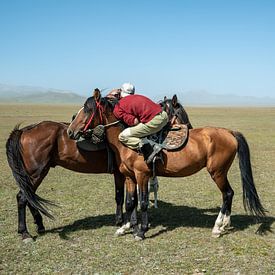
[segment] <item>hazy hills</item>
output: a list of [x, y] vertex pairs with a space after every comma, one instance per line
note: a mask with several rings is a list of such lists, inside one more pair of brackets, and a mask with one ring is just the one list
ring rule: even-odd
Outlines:
[[0, 102], [17, 103], [22, 103], [22, 104], [26, 103], [53, 104], [83, 104], [86, 98], [72, 92], [48, 88], [35, 87], [29, 86], [14, 86], [10, 85], [0, 84]]
[[[184, 106], [242, 106], [275, 106], [275, 98], [267, 97], [240, 96], [233, 94], [222, 95], [212, 94], [208, 92], [204, 91], [190, 91], [188, 92], [180, 92], [176, 93], [178, 99]], [[165, 95], [170, 98], [171, 98], [175, 93], [169, 93]], [[163, 99], [164, 94], [160, 97], [156, 98], [156, 100]]]
[[[56, 89], [27, 86], [17, 86], [2, 84], [0, 84], [0, 102], [30, 104], [34, 103], [41, 104], [83, 104], [86, 98], [76, 93], [69, 91], [58, 90]], [[179, 101], [185, 106], [275, 106], [275, 98], [267, 97], [260, 97], [240, 96], [232, 94], [230, 95], [217, 95], [204, 91], [191, 91], [187, 92], [176, 92]], [[165, 94], [156, 94], [150, 97], [156, 101], [163, 99], [166, 96], [171, 98], [175, 93], [168, 92]]]

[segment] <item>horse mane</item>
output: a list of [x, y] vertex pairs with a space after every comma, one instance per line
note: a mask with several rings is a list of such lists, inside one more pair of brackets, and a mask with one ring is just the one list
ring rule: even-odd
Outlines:
[[[105, 109], [108, 107], [110, 107], [112, 111], [113, 110], [115, 105], [118, 103], [118, 99], [116, 98], [104, 97], [100, 97], [100, 105]], [[93, 95], [92, 97], [89, 97], [84, 104], [84, 112], [87, 113], [94, 112], [97, 108], [97, 102]]]
[[22, 128], [19, 127], [21, 126], [22, 122], [17, 124], [16, 124], [13, 130], [10, 135], [14, 132], [17, 131], [27, 131], [33, 129], [35, 126], [39, 124], [40, 123], [36, 123], [28, 125]]
[[95, 97], [90, 97], [85, 101], [84, 106], [84, 113], [89, 113], [95, 109], [96, 109], [96, 102], [94, 98]]
[[23, 123], [18, 123], [14, 128], [12, 132], [15, 131], [22, 131], [22, 132], [31, 130], [37, 126], [42, 123], [49, 122], [51, 122], [63, 125], [63, 126], [67, 126], [68, 127], [70, 123], [68, 122], [63, 122], [47, 121], [39, 121], [41, 122], [31, 124], [26, 126], [22, 128], [20, 128], [20, 125]]

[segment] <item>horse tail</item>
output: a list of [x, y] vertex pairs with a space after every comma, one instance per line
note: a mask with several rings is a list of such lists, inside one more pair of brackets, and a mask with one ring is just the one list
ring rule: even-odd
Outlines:
[[14, 177], [18, 186], [21, 191], [25, 196], [29, 204], [43, 214], [51, 219], [55, 219], [54, 218], [47, 209], [47, 205], [55, 205], [54, 203], [48, 200], [42, 198], [35, 193], [33, 186], [34, 186], [31, 178], [26, 170], [23, 160], [22, 155], [22, 146], [20, 142], [20, 139], [23, 131], [19, 129], [19, 125], [16, 125], [9, 137], [6, 143], [6, 152], [8, 163], [12, 171]]
[[244, 136], [239, 132], [233, 132], [233, 134], [237, 140], [238, 144], [238, 149], [239, 165], [241, 173], [241, 177], [243, 190], [243, 202], [245, 210], [249, 210], [250, 213], [258, 218], [260, 217], [264, 217], [266, 210], [262, 205], [255, 186], [253, 177], [251, 164], [250, 157], [250, 152], [248, 144]]

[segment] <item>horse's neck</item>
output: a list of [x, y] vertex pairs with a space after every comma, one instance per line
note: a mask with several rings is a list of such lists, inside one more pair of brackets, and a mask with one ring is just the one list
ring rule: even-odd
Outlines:
[[[106, 131], [106, 137], [108, 142], [112, 149], [113, 149], [117, 150], [121, 152], [125, 146], [124, 147], [120, 141], [119, 141], [118, 137], [122, 130], [121, 126], [118, 123], [117, 125], [107, 126]], [[113, 114], [111, 113], [106, 120], [106, 124], [108, 124], [117, 121], [117, 120]]]
[[113, 125], [115, 126], [111, 126], [106, 129], [106, 137], [109, 144], [113, 147], [114, 147], [119, 150], [122, 148], [122, 145], [118, 138], [119, 135], [122, 131], [119, 125]]

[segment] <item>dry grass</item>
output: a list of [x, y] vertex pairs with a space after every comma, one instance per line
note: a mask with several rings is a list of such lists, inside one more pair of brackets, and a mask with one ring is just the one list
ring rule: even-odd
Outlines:
[[[275, 241], [272, 226], [275, 209], [274, 203], [275, 191], [274, 185], [275, 179], [274, 165], [275, 161], [275, 142], [274, 138], [275, 120], [275, 108], [187, 108], [191, 120], [195, 127], [210, 125], [225, 127], [241, 131], [246, 136], [250, 146], [255, 182], [264, 206], [270, 211], [264, 224], [256, 224], [254, 220], [244, 212], [242, 204], [242, 194], [239, 171], [237, 161], [234, 161], [229, 175], [229, 179], [235, 192], [233, 206], [232, 221], [234, 228], [229, 234], [217, 239], [211, 238], [211, 230], [221, 203], [221, 195], [205, 170], [188, 178], [176, 179], [160, 178], [159, 209], [149, 209], [151, 227], [144, 242], [135, 242], [131, 234], [118, 238], [114, 237], [114, 213], [115, 205], [112, 175], [88, 175], [70, 172], [61, 168], [52, 169], [38, 190], [41, 196], [55, 201], [63, 207], [54, 209], [55, 221], [45, 220], [47, 232], [44, 236], [37, 236], [36, 242], [25, 244], [17, 234], [17, 210], [15, 197], [18, 190], [6, 161], [5, 150], [5, 142], [14, 125], [21, 121], [26, 125], [44, 120], [69, 121], [72, 114], [79, 108], [75, 106], [40, 106], [0, 105], [0, 163], [1, 167], [0, 188], [0, 274], [25, 274], [31, 273], [44, 274], [52, 274], [56, 273], [69, 274], [87, 273], [160, 274], [274, 274], [274, 247]], [[28, 212], [28, 224], [31, 233], [36, 236], [35, 228]], [[263, 235], [255, 234], [259, 228]]]

